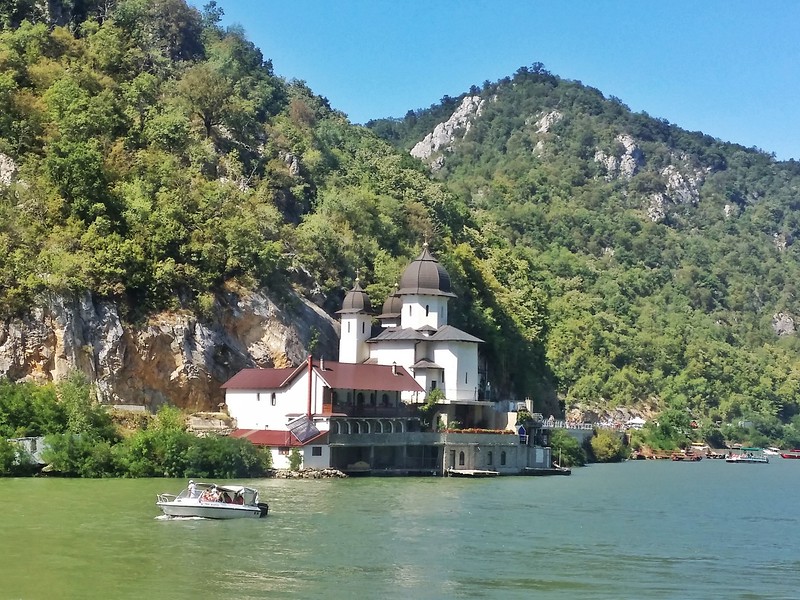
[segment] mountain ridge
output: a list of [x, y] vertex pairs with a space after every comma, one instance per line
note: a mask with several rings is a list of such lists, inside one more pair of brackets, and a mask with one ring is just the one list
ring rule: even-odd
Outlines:
[[[222, 28], [214, 5], [201, 13], [179, 0], [125, 0], [110, 3], [84, 2], [63, 28], [0, 15], [0, 97], [9, 109], [0, 116], [0, 153], [5, 157], [0, 195], [0, 297], [4, 344], [13, 338], [9, 324], [27, 314], [44, 323], [57, 315], [48, 306], [85, 299], [114, 306], [126, 335], [139, 336], [156, 315], [191, 315], [168, 360], [143, 361], [142, 381], [168, 380], [185, 349], [219, 326], [227, 288], [255, 291], [283, 310], [310, 300], [331, 316], [358, 272], [375, 305], [383, 301], [425, 237], [450, 275], [458, 298], [450, 312], [452, 324], [482, 339], [493, 389], [507, 398], [532, 397], [538, 410], [550, 413], [586, 407], [652, 407], [698, 418], [711, 434], [722, 435], [715, 422], [731, 424], [727, 437], [797, 439], [800, 389], [796, 333], [798, 264], [797, 165], [630, 111], [621, 101], [551, 74], [540, 63], [404, 118], [356, 127], [302, 82], [276, 77], [269, 62], [238, 28]], [[454, 113], [464, 99], [478, 96], [481, 112], [448, 151], [439, 147], [430, 157], [441, 164], [434, 172], [408, 152]], [[213, 375], [214, 385], [246, 361], [266, 366], [281, 353], [232, 352], [266, 335], [257, 328], [207, 354], [192, 368]], [[298, 352], [330, 352], [331, 321], [318, 314], [287, 335]], [[181, 406], [198, 406], [194, 396], [179, 387], [107, 396], [132, 405], [168, 399]], [[69, 364], [97, 380], [102, 360], [100, 348], [85, 343]], [[17, 380], [53, 374], [29, 365], [3, 372]], [[202, 400], [213, 406], [220, 394], [209, 384]], [[735, 423], [756, 423], [746, 432]]]

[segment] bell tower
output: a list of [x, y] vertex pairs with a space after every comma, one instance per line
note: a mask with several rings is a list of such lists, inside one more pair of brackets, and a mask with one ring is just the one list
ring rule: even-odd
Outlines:
[[372, 310], [370, 301], [366, 292], [361, 288], [359, 279], [357, 276], [353, 289], [348, 292], [344, 299], [342, 309], [336, 313], [340, 315], [340, 322], [341, 330], [340, 334], [339, 361], [345, 363], [363, 363], [369, 356], [369, 349], [367, 341], [371, 337], [372, 321]]

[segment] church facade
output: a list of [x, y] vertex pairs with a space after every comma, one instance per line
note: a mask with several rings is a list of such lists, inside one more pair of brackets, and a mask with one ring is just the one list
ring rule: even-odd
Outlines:
[[[480, 339], [447, 323], [449, 302], [454, 299], [449, 274], [424, 245], [421, 253], [405, 270], [394, 292], [386, 299], [379, 314], [375, 315], [370, 299], [357, 280], [345, 297], [339, 314], [341, 330], [338, 362], [310, 359], [294, 369], [245, 369], [224, 384], [227, 408], [239, 427], [233, 434], [273, 448], [273, 465], [283, 468], [291, 448], [301, 452], [305, 466], [335, 468], [348, 472], [395, 473], [437, 473], [478, 471], [495, 474], [518, 473], [525, 469], [550, 467], [550, 449], [537, 444], [541, 438], [519, 434], [515, 426], [516, 412], [508, 410], [509, 404], [488, 399], [479, 361]], [[286, 445], [271, 446], [284, 440]]]

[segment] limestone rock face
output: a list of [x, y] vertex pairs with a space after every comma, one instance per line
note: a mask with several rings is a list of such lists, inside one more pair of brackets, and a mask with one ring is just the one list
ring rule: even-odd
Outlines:
[[779, 336], [793, 335], [796, 330], [794, 318], [790, 315], [781, 312], [773, 315], [772, 322], [772, 326], [775, 333]]
[[536, 121], [535, 125], [536, 129], [536, 133], [542, 134], [545, 133], [549, 133], [552, 126], [560, 121], [564, 115], [560, 111], [554, 110], [543, 115]]
[[58, 380], [78, 369], [96, 386], [98, 399], [104, 404], [145, 406], [154, 409], [166, 403], [193, 410], [213, 410], [225, 399], [219, 386], [242, 368], [261, 366], [287, 367], [300, 364], [307, 355], [310, 344], [316, 345], [315, 354], [335, 358], [338, 354], [338, 335], [335, 322], [320, 309], [297, 296], [279, 305], [262, 292], [235, 292], [230, 290], [220, 294], [210, 319], [203, 321], [190, 312], [166, 312], [153, 316], [148, 322], [134, 326], [121, 323], [115, 304], [95, 301], [89, 294], [78, 299], [52, 298], [23, 317], [5, 322], [0, 327], [0, 374], [11, 379], [41, 382]]
[[636, 143], [633, 137], [627, 134], [620, 134], [615, 138], [620, 147], [619, 156], [615, 155], [609, 155], [600, 149], [595, 153], [594, 160], [602, 164], [606, 170], [606, 179], [610, 180], [618, 178], [629, 179], [635, 175], [644, 163], [644, 156], [641, 150]]
[[10, 185], [17, 170], [17, 167], [12, 158], [0, 152], [0, 187], [6, 187]]
[[478, 96], [466, 96], [461, 104], [453, 113], [447, 121], [440, 123], [421, 141], [416, 144], [410, 151], [411, 155], [422, 160], [427, 160], [434, 154], [441, 151], [450, 150], [454, 141], [459, 137], [463, 138], [468, 132], [475, 117], [480, 116], [484, 105], [485, 101]]

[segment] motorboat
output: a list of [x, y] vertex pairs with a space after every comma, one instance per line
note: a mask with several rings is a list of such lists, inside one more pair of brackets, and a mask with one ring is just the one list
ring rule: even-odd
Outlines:
[[781, 453], [781, 457], [785, 459], [800, 459], [800, 449], [792, 449], [791, 451], [783, 452]]
[[765, 455], [770, 456], [778, 456], [782, 455], [782, 454], [781, 450], [776, 447], [768, 447], [763, 449], [763, 451]]
[[769, 458], [765, 456], [761, 448], [749, 447], [742, 447], [739, 453], [729, 453], [726, 457], [726, 462], [731, 463], [758, 464], [762, 464], [769, 463]]
[[268, 504], [259, 501], [259, 494], [257, 490], [249, 487], [238, 485], [220, 485], [213, 483], [197, 483], [190, 481], [188, 487], [176, 495], [164, 493], [157, 494], [157, 505], [167, 517], [195, 517], [213, 519], [259, 518], [267, 516], [269, 508]]

